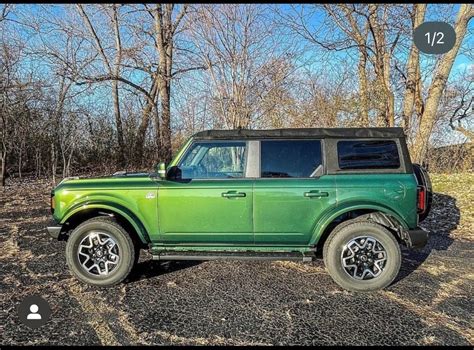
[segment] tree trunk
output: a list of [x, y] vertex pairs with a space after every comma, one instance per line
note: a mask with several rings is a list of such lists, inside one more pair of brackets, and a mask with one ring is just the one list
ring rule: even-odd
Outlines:
[[[418, 79], [420, 79], [419, 68], [419, 50], [413, 42], [410, 52], [406, 70], [406, 81], [402, 114], [402, 124], [405, 134], [408, 134], [411, 124], [410, 123], [415, 105], [415, 100], [417, 97], [417, 87]], [[424, 20], [426, 9], [426, 4], [414, 4], [413, 25], [413, 30], [421, 24]]]
[[69, 177], [70, 175], [70, 168], [72, 157], [74, 152], [74, 148], [73, 147], [68, 157], [66, 169], [66, 176]]
[[154, 122], [155, 132], [155, 146], [156, 150], [155, 155], [155, 163], [157, 163], [163, 161], [161, 153], [162, 145], [162, 134], [160, 118], [159, 110], [157, 105], [158, 101], [156, 101], [155, 104]]
[[[123, 135], [121, 115], [119, 99], [119, 89], [118, 87], [119, 81], [114, 79], [112, 82], [112, 90], [115, 116], [117, 132], [117, 139], [119, 147], [119, 151], [118, 160], [119, 166], [122, 167], [125, 165], [125, 148]], [[119, 29], [118, 10], [118, 4], [112, 5], [113, 10], [113, 14], [112, 18], [114, 26], [115, 42], [116, 53], [114, 65], [114, 74], [117, 78], [120, 74], [120, 67], [122, 59], [122, 50], [120, 33]]]
[[387, 50], [384, 54], [384, 60], [383, 58], [384, 66], [383, 76], [384, 78], [384, 88], [386, 100], [386, 118], [385, 122], [387, 126], [392, 127], [395, 125], [394, 120], [395, 113], [394, 102], [394, 95], [391, 88], [390, 77], [390, 63], [391, 55]]
[[122, 125], [119, 98], [118, 80], [112, 80], [112, 91], [114, 107], [115, 118], [117, 131], [117, 139], [119, 148], [118, 161], [119, 166], [122, 167], [125, 165], [125, 147], [124, 142]]
[[38, 179], [41, 175], [41, 168], [42, 164], [41, 153], [38, 148], [37, 151], [37, 159], [36, 164], [37, 172], [37, 177]]
[[147, 100], [144, 107], [142, 111], [142, 119], [137, 131], [134, 148], [134, 158], [133, 162], [136, 166], [141, 167], [143, 162], [143, 154], [146, 136], [146, 132], [148, 128], [151, 113], [155, 105], [155, 101], [157, 96], [157, 87], [158, 83], [155, 78], [155, 80], [152, 85], [150, 93], [151, 98], [147, 96]]
[[55, 146], [54, 141], [51, 145], [51, 163], [52, 177], [52, 181], [53, 185], [56, 185], [56, 177], [57, 159], [55, 150]]
[[428, 95], [418, 131], [416, 135], [413, 150], [413, 159], [417, 162], [421, 164], [424, 159], [428, 149], [430, 135], [434, 124], [439, 104], [454, 61], [456, 57], [467, 30], [467, 25], [469, 21], [474, 15], [474, 10], [470, 4], [461, 4], [454, 28], [456, 35], [456, 41], [454, 47], [442, 57], [438, 64], [434, 73], [434, 77], [428, 92]]
[[62, 176], [63, 178], [67, 177], [67, 171], [66, 166], [67, 168], [66, 153], [66, 152], [63, 148], [61, 154], [62, 152], [63, 168]]
[[144, 148], [146, 135], [146, 132], [148, 128], [150, 116], [153, 106], [153, 104], [147, 102], [142, 112], [142, 118], [137, 133], [135, 143], [134, 161], [133, 162], [136, 166], [141, 167], [142, 165]]
[[[411, 125], [410, 121], [412, 117], [415, 106], [415, 101], [417, 98], [417, 84], [419, 84], [420, 74], [420, 53], [414, 42], [411, 47], [406, 70], [407, 73], [405, 87], [405, 95], [403, 99], [403, 108], [402, 115], [403, 129], [407, 135]], [[413, 30], [423, 22], [425, 18], [426, 8], [426, 4], [414, 4], [413, 23]]]
[[0, 172], [0, 183], [1, 187], [3, 187], [5, 186], [6, 164], [7, 166], [7, 156], [6, 152], [3, 152], [1, 158], [1, 162], [2, 164]]
[[363, 52], [360, 52], [359, 55], [358, 73], [359, 79], [359, 92], [361, 108], [360, 117], [360, 127], [369, 127], [368, 102], [368, 88], [366, 67], [367, 59], [367, 54]]
[[378, 111], [377, 116], [376, 123], [377, 127], [384, 127], [388, 126], [387, 119], [387, 96], [385, 86], [383, 70], [383, 65], [380, 60], [379, 62], [376, 62], [375, 75], [376, 76], [375, 80], [375, 84], [377, 92], [377, 103], [376, 101]]
[[39, 176], [38, 170], [39, 168], [38, 163], [39, 165], [38, 158], [39, 150], [38, 147], [35, 151], [35, 177], [38, 178]]
[[22, 154], [23, 156], [22, 146], [20, 145], [19, 155], [18, 162], [18, 167], [19, 179], [23, 178], [22, 177], [22, 170], [21, 172], [22, 166]]
[[161, 93], [162, 119], [162, 123], [161, 127], [162, 133], [162, 153], [163, 161], [168, 164], [172, 160], [171, 137], [171, 127], [170, 122], [171, 118], [170, 105], [170, 87], [168, 83], [164, 82], [163, 87]]
[[[376, 85], [379, 94], [378, 99], [378, 107], [377, 126], [383, 127], [394, 126], [394, 96], [391, 89], [390, 78], [390, 71], [391, 49], [388, 48], [386, 42], [385, 25], [387, 22], [387, 7], [381, 5], [369, 4], [369, 11], [370, 13], [368, 18], [374, 42], [375, 56], [374, 63], [375, 67]], [[383, 18], [381, 19], [378, 14], [379, 8], [383, 8], [384, 12]]]

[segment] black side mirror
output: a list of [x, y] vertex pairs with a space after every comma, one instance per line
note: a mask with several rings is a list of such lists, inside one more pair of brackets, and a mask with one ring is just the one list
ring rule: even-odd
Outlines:
[[182, 173], [181, 169], [177, 166], [173, 166], [168, 169], [166, 176], [167, 179], [172, 181], [175, 180], [181, 180], [182, 178]]

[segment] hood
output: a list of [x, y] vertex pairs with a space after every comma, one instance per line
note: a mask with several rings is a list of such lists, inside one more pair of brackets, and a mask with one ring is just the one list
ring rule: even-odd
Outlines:
[[65, 188], [73, 190], [74, 189], [79, 189], [92, 188], [96, 189], [105, 188], [128, 188], [126, 189], [149, 187], [154, 186], [154, 188], [161, 179], [152, 173], [143, 173], [145, 172], [137, 173], [117, 172], [110, 176], [88, 177], [81, 177], [77, 176], [64, 178], [56, 187], [54, 191]]

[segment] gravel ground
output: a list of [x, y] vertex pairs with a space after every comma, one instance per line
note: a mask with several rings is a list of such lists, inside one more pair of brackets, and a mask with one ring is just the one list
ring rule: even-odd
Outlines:
[[[163, 263], [151, 261], [148, 253], [143, 252], [138, 265], [126, 283], [107, 289], [100, 289], [79, 283], [68, 272], [65, 261], [65, 242], [54, 241], [47, 233], [45, 227], [50, 219], [49, 204], [49, 184], [45, 181], [10, 181], [4, 190], [0, 190], [0, 344], [7, 345], [139, 344], [260, 345], [302, 344], [307, 345], [360, 345], [369, 344], [410, 345], [417, 344], [474, 345], [473, 314], [474, 307], [472, 298], [474, 283], [472, 191], [466, 194], [466, 186], [472, 186], [473, 174], [464, 174], [457, 177], [434, 176], [434, 183], [442, 192], [435, 195], [433, 211], [423, 225], [432, 231], [429, 243], [422, 251], [403, 250], [404, 262], [396, 282], [384, 291], [368, 294], [353, 293], [342, 290], [331, 279], [320, 260], [310, 263], [282, 262], [179, 262]], [[32, 330], [20, 323], [16, 309], [22, 299], [36, 293], [47, 300], [52, 309], [52, 317], [44, 327]]]

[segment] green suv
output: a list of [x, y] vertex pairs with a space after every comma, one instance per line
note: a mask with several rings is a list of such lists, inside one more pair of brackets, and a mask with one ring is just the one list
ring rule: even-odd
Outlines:
[[420, 247], [426, 244], [429, 233], [418, 227], [419, 221], [426, 217], [431, 201], [431, 186], [428, 175], [424, 169], [411, 163], [402, 128], [315, 128], [311, 129], [239, 130], [210, 130], [197, 133], [190, 138], [167, 167], [162, 162], [155, 173], [116, 173], [112, 176], [99, 178], [65, 178], [51, 193], [52, 212], [56, 225], [47, 228], [54, 238], [67, 240], [66, 259], [72, 273], [87, 284], [109, 286], [123, 281], [136, 263], [141, 249], [148, 249], [155, 260], [265, 259], [310, 261], [321, 253], [330, 275], [343, 288], [355, 291], [377, 290], [388, 286], [398, 274], [401, 262], [400, 243], [410, 247]]

